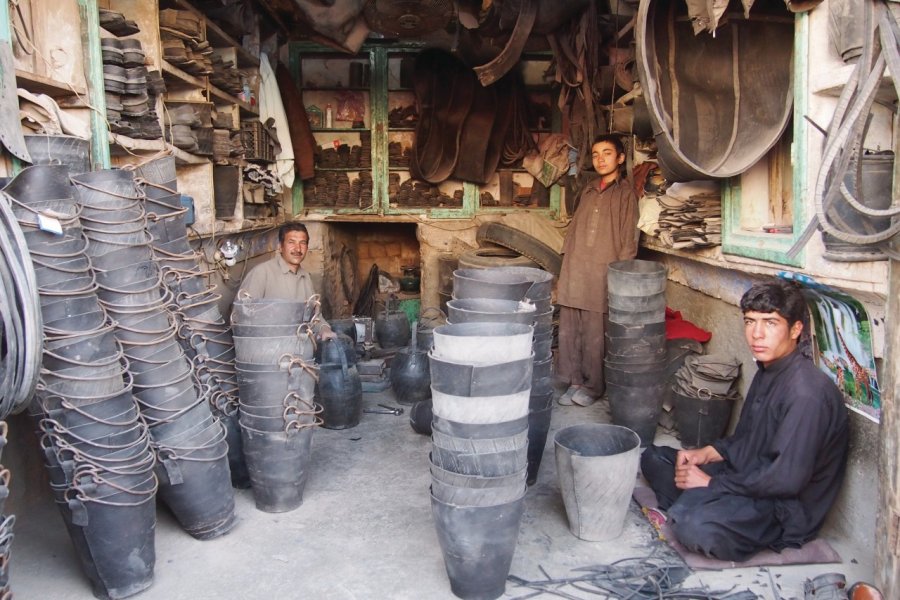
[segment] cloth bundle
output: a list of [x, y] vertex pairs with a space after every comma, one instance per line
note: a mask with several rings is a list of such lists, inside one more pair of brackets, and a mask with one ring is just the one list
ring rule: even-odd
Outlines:
[[726, 398], [736, 397], [737, 393], [734, 389], [734, 384], [740, 374], [741, 364], [736, 358], [726, 357], [715, 355], [691, 355], [686, 358], [683, 365], [675, 374], [672, 386], [674, 392], [688, 397], [708, 399], [715, 397]]

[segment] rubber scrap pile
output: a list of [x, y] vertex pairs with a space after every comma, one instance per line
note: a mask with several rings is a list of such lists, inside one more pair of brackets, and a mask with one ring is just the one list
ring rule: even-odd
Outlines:
[[685, 588], [683, 584], [692, 571], [682, 563], [673, 563], [648, 557], [624, 559], [608, 565], [597, 565], [575, 569], [577, 573], [569, 577], [553, 578], [542, 569], [545, 579], [530, 581], [511, 575], [507, 579], [518, 587], [533, 590], [518, 598], [527, 598], [544, 593], [573, 600], [578, 600], [584, 597], [580, 592], [587, 593], [590, 599], [621, 599], [626, 598], [634, 600], [679, 599], [732, 600], [754, 600], [758, 597], [748, 589], [711, 590], [705, 587]]
[[721, 244], [721, 201], [718, 185], [713, 182], [674, 183], [663, 193], [645, 195], [640, 202], [641, 219], [639, 225], [644, 232], [659, 238], [663, 245], [676, 249], [702, 248]]

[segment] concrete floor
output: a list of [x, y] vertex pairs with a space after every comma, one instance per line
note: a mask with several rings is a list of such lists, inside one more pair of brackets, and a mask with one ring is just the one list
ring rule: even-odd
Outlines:
[[[429, 496], [428, 437], [412, 433], [407, 416], [365, 414], [360, 426], [344, 431], [318, 430], [314, 435], [312, 467], [303, 505], [290, 513], [268, 514], [255, 509], [251, 490], [236, 491], [236, 507], [239, 523], [226, 537], [200, 543], [184, 533], [162, 507], [158, 512], [155, 583], [137, 598], [149, 600], [260, 599], [317, 598], [340, 599], [453, 599], [432, 521]], [[529, 489], [511, 574], [530, 580], [543, 579], [541, 568], [553, 577], [573, 577], [573, 569], [653, 554], [677, 562], [678, 558], [665, 543], [660, 542], [635, 503], [630, 506], [622, 536], [605, 543], [581, 541], [569, 532], [557, 481], [552, 442], [554, 431], [573, 423], [610, 421], [605, 401], [590, 407], [556, 407], [543, 461], [536, 484]], [[89, 585], [80, 570], [62, 522], [48, 492], [18, 514], [10, 569], [11, 583], [17, 600], [76, 600], [92, 598]], [[843, 564], [771, 568], [780, 592], [773, 595], [767, 574], [758, 568], [694, 573], [685, 584], [690, 587], [708, 586], [712, 590], [750, 589], [763, 599], [803, 598], [802, 581], [817, 574], [834, 571], [845, 573], [849, 582], [873, 579], [872, 549], [847, 548], [840, 540], [828, 539], [844, 558]], [[389, 393], [364, 395], [365, 405], [393, 401]], [[506, 598], [528, 597], [532, 591], [507, 584]], [[569, 598], [599, 598], [567, 588]], [[660, 434], [656, 442], [678, 445], [674, 438]]]

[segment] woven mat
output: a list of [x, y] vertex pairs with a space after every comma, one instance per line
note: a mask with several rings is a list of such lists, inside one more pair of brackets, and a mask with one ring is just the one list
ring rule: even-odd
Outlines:
[[[738, 562], [714, 559], [690, 551], [678, 542], [667, 523], [663, 523], [659, 530], [660, 537], [679, 553], [689, 567], [696, 570], [723, 570], [727, 569], [766, 566], [776, 566], [798, 564], [821, 564], [842, 562], [840, 555], [823, 539], [817, 538], [798, 548], [786, 548], [779, 553], [771, 550], [762, 551], [746, 561]], [[643, 486], [634, 488], [633, 497], [643, 508], [657, 508], [658, 504], [655, 494], [651, 488]]]

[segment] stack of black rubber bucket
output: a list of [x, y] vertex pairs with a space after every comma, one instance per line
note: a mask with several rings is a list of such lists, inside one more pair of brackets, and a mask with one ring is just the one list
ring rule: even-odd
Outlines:
[[453, 594], [463, 598], [495, 598], [503, 595], [523, 512], [529, 461], [529, 419], [535, 359], [535, 321], [540, 303], [521, 302], [530, 292], [549, 306], [551, 275], [533, 268], [515, 274], [509, 269], [481, 270], [457, 270], [454, 274], [454, 299], [448, 305], [450, 323], [433, 329], [433, 348], [429, 356], [433, 410], [431, 463], [433, 516]]
[[130, 171], [109, 170], [77, 175], [70, 180], [65, 166], [41, 166], [27, 168], [5, 189], [12, 198], [38, 277], [45, 338], [42, 376], [31, 412], [40, 423], [41, 444], [50, 474], [51, 486], [84, 568], [98, 597], [121, 598], [141, 591], [151, 584], [154, 564], [155, 497], [158, 492], [186, 531], [200, 540], [225, 534], [236, 522], [224, 430], [209, 408], [208, 389], [197, 381], [195, 369], [176, 339], [178, 331], [160, 275], [150, 251], [143, 190]]
[[152, 582], [156, 554], [154, 544], [156, 476], [148, 431], [136, 405], [121, 348], [97, 296], [97, 287], [87, 254], [88, 244], [80, 221], [75, 189], [70, 185], [65, 167], [32, 167], [25, 170], [6, 187], [35, 266], [44, 325], [44, 353], [41, 379], [31, 412], [40, 423], [40, 441], [49, 473], [51, 488], [84, 569], [98, 597], [122, 598], [148, 588]]
[[321, 422], [317, 415], [322, 411], [314, 402], [318, 369], [315, 363], [315, 340], [310, 323], [320, 318], [318, 297], [314, 296], [306, 303], [283, 300], [256, 300], [240, 293], [231, 315], [236, 355], [236, 367], [240, 401], [239, 418], [245, 457], [256, 507], [264, 512], [283, 512], [293, 510], [302, 504], [305, 485], [308, 478], [312, 433]]
[[[529, 485], [535, 482], [542, 459], [551, 420], [553, 390], [552, 367], [552, 323], [554, 307], [551, 303], [551, 295], [553, 275], [541, 269], [525, 267], [498, 267], [483, 269], [460, 269], [454, 272], [454, 288], [453, 297], [456, 307], [450, 314], [449, 322], [483, 321], [498, 320], [532, 324], [534, 328], [533, 349], [534, 357], [529, 408], [528, 462], [527, 481]], [[534, 305], [532, 316], [523, 316], [518, 302]], [[497, 305], [496, 301], [514, 302], [514, 305]]]
[[654, 261], [630, 260], [610, 264], [608, 274], [609, 321], [606, 336], [605, 376], [613, 423], [633, 429], [639, 436], [643, 447], [653, 442], [667, 387], [666, 362], [665, 305], [666, 267]]
[[147, 229], [153, 238], [151, 244], [154, 260], [158, 264], [168, 295], [168, 306], [175, 318], [178, 329], [177, 339], [194, 363], [198, 380], [205, 386], [211, 408], [225, 427], [232, 481], [234, 487], [245, 488], [250, 486], [241, 446], [241, 436], [237, 421], [238, 399], [237, 382], [234, 365], [235, 353], [230, 327], [225, 321], [218, 307], [220, 296], [208, 282], [208, 270], [201, 264], [202, 256], [193, 250], [187, 239], [186, 212], [177, 189], [175, 159], [169, 156], [155, 159], [135, 168], [136, 181], [142, 185], [146, 196]]
[[142, 416], [148, 425], [151, 439], [158, 458], [159, 495], [185, 530], [197, 539], [210, 539], [226, 533], [235, 525], [234, 500], [227, 457], [228, 449], [224, 427], [212, 414], [209, 402], [210, 389], [198, 380], [194, 364], [176, 339], [179, 330], [169, 308], [169, 297], [162, 283], [162, 273], [151, 252], [143, 189], [136, 183], [133, 172], [122, 170], [106, 170], [77, 175], [71, 178], [78, 192], [82, 226], [89, 241], [88, 251], [95, 274], [101, 303], [115, 324], [115, 334], [122, 346]]

